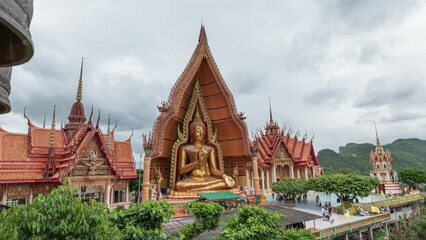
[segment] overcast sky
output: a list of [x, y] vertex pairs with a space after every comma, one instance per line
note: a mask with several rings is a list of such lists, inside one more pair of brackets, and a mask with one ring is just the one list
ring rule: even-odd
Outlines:
[[399, 1], [380, 0], [374, 1], [353, 0], [319, 1], [105, 1], [58, 1], [36, 0], [31, 30], [36, 53], [29, 63], [14, 68], [12, 75], [11, 113], [0, 116], [0, 126], [10, 132], [27, 132], [27, 126], [22, 114], [23, 107], [28, 106], [28, 114], [34, 123], [41, 126], [45, 115], [50, 123], [53, 105], [57, 104], [57, 122], [66, 121], [76, 93], [81, 57], [85, 57], [83, 87], [83, 100], [87, 118], [93, 103], [95, 110], [101, 109], [104, 132], [108, 113], [120, 122], [115, 137], [120, 140], [128, 139], [132, 128], [136, 130], [132, 141], [134, 153], [141, 153], [141, 134], [150, 130], [158, 113], [156, 106], [168, 98], [171, 88], [188, 62], [196, 46], [201, 20], [205, 25], [211, 50], [221, 72], [235, 99], [238, 111], [246, 112], [249, 132], [264, 125], [268, 118], [268, 97], [271, 97], [274, 119], [280, 124], [299, 128], [303, 135], [306, 128], [310, 136], [315, 132], [314, 146], [317, 151], [324, 148], [335, 149], [348, 142], [375, 142], [374, 123], [376, 120], [382, 143], [388, 143], [400, 138], [426, 138], [426, 6], [424, 1], [403, 0]]

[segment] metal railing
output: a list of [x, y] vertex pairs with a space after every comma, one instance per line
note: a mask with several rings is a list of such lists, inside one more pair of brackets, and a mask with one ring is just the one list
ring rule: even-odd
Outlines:
[[365, 228], [373, 225], [380, 222], [381, 222], [392, 219], [390, 213], [386, 213], [379, 215], [375, 215], [371, 217], [343, 224], [333, 226], [328, 228], [312, 231], [316, 239], [322, 239], [330, 237], [342, 235], [344, 233], [348, 232], [352, 232], [360, 228]]
[[421, 196], [418, 192], [417, 194], [413, 194], [407, 195], [401, 197], [393, 198], [386, 200], [378, 201], [370, 203], [361, 204], [365, 210], [370, 211], [371, 211], [371, 206], [380, 207], [384, 207], [388, 206], [391, 208], [394, 206], [402, 205], [408, 203], [417, 201], [421, 200]]

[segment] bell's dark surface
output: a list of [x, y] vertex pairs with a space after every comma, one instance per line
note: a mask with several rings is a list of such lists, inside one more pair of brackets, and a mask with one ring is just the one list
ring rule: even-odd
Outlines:
[[11, 69], [10, 67], [24, 63], [30, 60], [34, 52], [33, 45], [30, 33], [29, 28], [33, 13], [33, 0], [0, 0], [0, 114], [9, 112], [11, 110], [9, 101]]

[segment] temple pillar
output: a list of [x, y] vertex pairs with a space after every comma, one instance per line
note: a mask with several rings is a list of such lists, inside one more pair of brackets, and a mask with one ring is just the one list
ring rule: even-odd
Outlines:
[[251, 186], [253, 189], [255, 185], [254, 184], [254, 175], [252, 170], [250, 173], [251, 185]]
[[32, 203], [33, 201], [34, 196], [33, 195], [33, 186], [30, 187], [30, 192], [29, 196], [28, 203]]
[[108, 206], [110, 205], [111, 185], [111, 181], [109, 180], [108, 179], [105, 193], [105, 202]]
[[8, 187], [6, 183], [5, 185], [5, 189], [4, 187], [3, 192], [2, 200], [3, 204], [5, 204], [6, 206], [7, 202], [7, 191]]
[[299, 166], [298, 168], [297, 166], [297, 178], [299, 179], [301, 178], [300, 174], [301, 176], [300, 170]]
[[264, 194], [265, 190], [265, 176], [264, 171], [265, 170], [261, 169], [261, 173], [262, 185], [262, 191]]
[[273, 182], [276, 182], [277, 181], [276, 174], [276, 166], [274, 165], [272, 169], [273, 173]]
[[266, 170], [266, 189], [268, 193], [270, 190], [270, 179], [269, 170]]
[[129, 200], [129, 182], [127, 182], [126, 191], [126, 195], [125, 198], [126, 196], [125, 200], [128, 204]]
[[260, 180], [259, 176], [258, 167], [257, 156], [257, 152], [255, 154], [254, 153], [252, 158], [253, 166], [253, 183], [255, 191], [255, 195], [260, 195], [260, 191], [259, 180]]
[[250, 173], [249, 169], [246, 169], [246, 185], [247, 189], [250, 189], [251, 188]]
[[149, 200], [149, 196], [150, 190], [149, 191], [150, 183], [150, 169], [151, 157], [147, 156], [145, 156], [144, 161], [144, 170], [143, 174], [142, 193], [142, 201], [140, 202], [144, 202], [148, 200]]
[[305, 167], [305, 179], [308, 179], [308, 167]]
[[290, 165], [290, 178], [294, 178], [294, 169], [293, 165]]

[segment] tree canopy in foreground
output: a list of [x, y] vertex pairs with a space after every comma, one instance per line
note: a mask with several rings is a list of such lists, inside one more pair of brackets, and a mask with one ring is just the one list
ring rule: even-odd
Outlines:
[[274, 192], [281, 193], [288, 197], [289, 199], [293, 199], [298, 195], [306, 193], [309, 189], [308, 183], [307, 180], [303, 179], [299, 179], [293, 178], [295, 179], [286, 179], [278, 181], [273, 183], [272, 189]]
[[32, 204], [14, 206], [0, 214], [0, 235], [2, 239], [55, 239], [59, 240], [66, 239], [121, 239], [119, 230], [109, 220], [109, 211], [106, 205], [95, 201], [87, 202], [82, 202], [80, 197], [75, 197], [75, 189], [64, 186], [60, 186], [53, 190], [50, 195], [46, 196], [41, 195], [36, 198]]
[[410, 186], [414, 186], [419, 184], [426, 183], [426, 172], [422, 170], [418, 169], [408, 169], [398, 172], [398, 177], [400, 181]]

